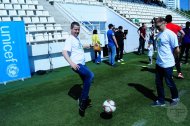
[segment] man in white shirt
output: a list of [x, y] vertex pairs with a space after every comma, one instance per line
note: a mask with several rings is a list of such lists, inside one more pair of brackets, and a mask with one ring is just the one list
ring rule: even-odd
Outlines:
[[79, 75], [83, 81], [83, 88], [81, 96], [79, 99], [79, 112], [80, 116], [84, 117], [85, 113], [85, 109], [89, 106], [91, 101], [89, 98], [89, 92], [92, 81], [94, 77], [94, 75], [85, 64], [85, 56], [83, 48], [90, 48], [90, 45], [83, 46], [80, 41], [78, 37], [80, 30], [80, 24], [77, 22], [72, 22], [71, 25], [71, 34], [67, 39], [65, 42], [64, 48], [63, 51], [63, 55], [64, 57], [70, 65], [73, 70], [74, 71], [79, 74]]
[[164, 77], [167, 85], [170, 89], [172, 98], [171, 103], [171, 105], [175, 105], [178, 103], [179, 99], [178, 95], [178, 91], [172, 77], [173, 71], [173, 66], [175, 66], [175, 61], [174, 57], [178, 55], [179, 53], [179, 49], [177, 35], [170, 30], [166, 28], [166, 23], [164, 18], [160, 17], [156, 19], [156, 27], [159, 31], [156, 41], [157, 43], [157, 51], [158, 51], [156, 63], [156, 85], [158, 97], [158, 100], [153, 103], [152, 106], [165, 106], [165, 96], [163, 83], [163, 79]]

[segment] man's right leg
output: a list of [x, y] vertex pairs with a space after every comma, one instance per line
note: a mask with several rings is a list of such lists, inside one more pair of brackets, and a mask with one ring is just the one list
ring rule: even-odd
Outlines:
[[141, 54], [140, 49], [141, 51], [142, 45], [141, 38], [139, 38], [139, 43], [138, 54]]
[[185, 56], [186, 54], [185, 59], [185, 63], [188, 63], [189, 54], [190, 44], [188, 44], [186, 45]]
[[156, 80], [155, 78], [157, 91], [158, 96], [158, 100], [154, 102], [152, 106], [165, 106], [165, 96], [163, 84], [164, 71], [163, 68], [159, 67], [161, 66], [156, 65]]
[[74, 71], [79, 74], [83, 80], [83, 87], [81, 96], [79, 100], [79, 114], [83, 117], [85, 113], [85, 109], [86, 109], [88, 104], [89, 92], [92, 81], [94, 77], [94, 74], [89, 70], [87, 66], [79, 64], [80, 68], [78, 69], [80, 70]]
[[111, 47], [112, 52], [111, 57], [112, 57], [111, 59], [112, 61], [111, 60], [112, 66], [115, 65], [115, 61], [116, 51], [116, 47], [114, 46]]
[[140, 40], [142, 41], [142, 54], [144, 54], [145, 41], [144, 39]]
[[109, 60], [109, 64], [112, 65], [112, 50], [110, 46], [108, 46], [108, 52]]

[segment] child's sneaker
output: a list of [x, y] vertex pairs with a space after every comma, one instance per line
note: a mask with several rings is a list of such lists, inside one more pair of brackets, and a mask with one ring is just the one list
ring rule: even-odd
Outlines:
[[119, 59], [117, 62], [121, 62]]
[[184, 77], [182, 73], [178, 73], [178, 78], [184, 79]]
[[163, 107], [167, 104], [163, 103], [160, 103], [158, 100], [154, 102], [150, 105], [153, 107]]
[[122, 59], [120, 59], [120, 61], [125, 61]]

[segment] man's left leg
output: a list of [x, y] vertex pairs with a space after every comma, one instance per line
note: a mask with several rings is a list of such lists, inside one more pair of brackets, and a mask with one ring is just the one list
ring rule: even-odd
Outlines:
[[178, 91], [175, 83], [174, 82], [172, 75], [173, 73], [173, 67], [168, 67], [170, 68], [164, 68], [164, 75], [167, 86], [171, 89], [170, 90], [172, 98], [172, 103], [170, 104], [175, 105], [176, 105], [179, 100]]

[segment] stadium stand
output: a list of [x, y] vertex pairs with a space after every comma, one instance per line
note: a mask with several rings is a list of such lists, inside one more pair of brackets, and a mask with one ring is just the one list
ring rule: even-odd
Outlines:
[[169, 9], [157, 6], [155, 6], [144, 4], [128, 2], [123, 2], [118, 1], [106, 0], [105, 2], [107, 6], [111, 8], [121, 15], [135, 23], [139, 24], [142, 23], [147, 23], [148, 26], [151, 26], [151, 20], [155, 17], [160, 17], [158, 16], [164, 17], [168, 14], [171, 14], [173, 17], [173, 22], [179, 25], [185, 24], [185, 23], [188, 19], [184, 17]]
[[[64, 59], [61, 54], [65, 39], [68, 37], [70, 31], [70, 26], [69, 26], [72, 21], [77, 21], [81, 23], [81, 30], [80, 37], [82, 42], [86, 42], [90, 43], [91, 41], [92, 29], [97, 28], [97, 24], [102, 28], [104, 32], [101, 36], [101, 40], [103, 47], [106, 43], [106, 37], [105, 32], [107, 29], [107, 24], [112, 23], [118, 25], [122, 25], [125, 29], [129, 29], [129, 33], [126, 40], [125, 51], [129, 52], [133, 51], [137, 48], [138, 44], [138, 37], [133, 36], [138, 36], [137, 31], [140, 23], [147, 23], [148, 26], [151, 26], [151, 21], [152, 17], [165, 16], [170, 13], [173, 17], [174, 22], [180, 25], [184, 24], [188, 19], [181, 15], [171, 10], [162, 7], [144, 4], [139, 0], [135, 2], [131, 2], [134, 0], [121, 1], [105, 0], [0, 0], [0, 21], [25, 21], [26, 39], [28, 47], [28, 52], [31, 70], [33, 72], [40, 70], [47, 70], [53, 68], [57, 68], [69, 65]], [[86, 61], [90, 61], [93, 57], [91, 57], [90, 51], [85, 52], [86, 57]]]
[[[1, 0], [0, 3], [0, 17], [1, 21], [23, 21], [25, 22], [27, 42], [29, 44], [33, 44], [43, 42], [44, 40], [43, 38], [47, 32], [51, 32], [51, 34], [49, 34], [49, 37], [52, 37], [51, 41], [63, 41], [66, 39], [61, 36], [57, 37], [54, 37], [55, 32], [56, 34], [56, 35], [62, 35], [63, 29], [61, 25], [56, 23], [53, 17], [50, 16], [48, 11], [44, 10], [43, 6], [39, 5], [38, 1], [36, 0]], [[40, 25], [40, 28], [37, 26]], [[58, 34], [56, 33], [60, 33], [61, 34]], [[38, 36], [41, 35], [41, 37]]]

